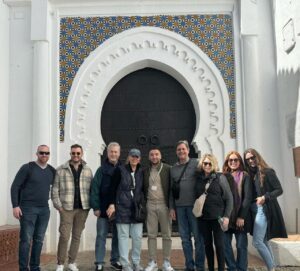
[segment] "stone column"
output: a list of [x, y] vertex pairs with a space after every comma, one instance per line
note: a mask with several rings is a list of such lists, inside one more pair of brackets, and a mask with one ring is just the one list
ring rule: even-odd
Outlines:
[[9, 200], [9, 196], [5, 191], [9, 191], [8, 168], [8, 125], [9, 121], [8, 116], [9, 92], [9, 29], [9, 8], [1, 0], [0, 5], [0, 31], [2, 39], [0, 47], [1, 48], [0, 53], [0, 87], [1, 91], [0, 108], [0, 124], [1, 122], [0, 137], [1, 160], [0, 167], [0, 182], [2, 193], [0, 200], [1, 211], [0, 220], [0, 226], [7, 224], [7, 212], [11, 212], [11, 205], [8, 205]]
[[254, 35], [242, 35], [242, 49], [243, 71], [243, 86], [245, 113], [245, 136], [246, 134], [245, 142], [246, 148], [251, 147], [261, 149], [259, 137], [260, 129], [260, 112], [259, 99], [260, 95], [259, 91], [260, 86], [258, 70], [258, 52], [257, 37]]
[[[298, 87], [298, 101], [296, 115], [295, 132], [295, 146], [300, 146], [300, 84]], [[300, 182], [299, 183], [299, 192], [300, 190]], [[299, 75], [300, 72], [296, 73]], [[299, 182], [300, 180], [300, 178], [298, 178]]]
[[45, 144], [50, 145], [50, 131], [51, 123], [50, 112], [51, 98], [49, 84], [49, 46], [47, 41], [36, 40], [38, 41], [34, 41], [33, 56], [33, 137], [32, 141], [33, 153], [35, 153], [36, 147], [41, 144]]
[[[50, 38], [49, 31], [50, 27], [49, 10], [49, 4], [47, 0], [31, 0], [31, 39], [33, 43], [33, 132], [32, 145], [33, 153], [35, 153], [37, 145], [45, 144], [50, 146], [50, 151], [54, 151], [51, 148], [51, 102], [52, 98], [50, 84], [50, 49], [49, 42]], [[54, 251], [54, 247], [51, 248], [51, 239], [56, 240], [57, 230], [56, 224], [57, 212], [52, 210], [50, 219], [45, 237], [43, 251], [45, 252]], [[50, 209], [52, 204], [50, 202]]]
[[243, 89], [245, 116], [244, 122], [245, 124], [245, 148], [252, 147], [259, 149], [261, 149], [261, 143], [259, 133], [261, 132], [260, 123], [260, 108], [259, 104], [260, 90], [259, 63], [258, 56], [257, 23], [257, 5], [256, 1], [244, 0], [246, 1], [241, 1], [241, 34], [242, 56], [242, 67]]
[[51, 118], [50, 116], [51, 96], [50, 87], [49, 50], [48, 23], [49, 13], [47, 0], [32, 0], [32, 5], [31, 9], [32, 13], [31, 24], [31, 39], [33, 42], [33, 137], [32, 142], [33, 154], [36, 150], [36, 147], [41, 144], [45, 144], [50, 145]]

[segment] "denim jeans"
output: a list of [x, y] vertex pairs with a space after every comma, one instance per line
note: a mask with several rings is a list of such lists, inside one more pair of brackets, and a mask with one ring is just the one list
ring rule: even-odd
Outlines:
[[118, 238], [120, 261], [121, 264], [124, 269], [128, 268], [130, 265], [128, 258], [129, 252], [129, 236], [131, 236], [132, 242], [132, 250], [131, 252], [132, 262], [135, 266], [140, 264], [140, 257], [142, 241], [143, 225], [143, 223], [127, 224], [117, 223]]
[[[203, 236], [200, 232], [198, 228], [198, 224], [196, 219], [192, 212], [193, 206], [188, 206], [186, 207], [176, 207], [178, 226], [179, 233], [182, 241], [182, 246], [185, 258], [185, 265], [186, 269], [192, 270], [196, 267], [197, 270], [204, 270], [205, 256], [205, 249], [204, 245]], [[195, 255], [195, 262], [193, 256], [193, 247], [191, 239], [192, 233], [194, 237]]]
[[203, 235], [204, 239], [205, 247], [205, 251], [207, 259], [208, 267], [209, 271], [211, 271], [215, 270], [214, 267], [214, 251], [213, 242], [215, 247], [218, 265], [218, 271], [224, 271], [225, 269], [224, 243], [224, 232], [223, 232], [217, 219], [207, 220], [203, 219], [199, 219], [199, 228]]
[[103, 218], [99, 217], [97, 220], [97, 234], [95, 248], [95, 256], [96, 260], [95, 264], [99, 264], [104, 265], [104, 261], [106, 249], [106, 241], [109, 228], [110, 224], [112, 225], [112, 234], [111, 251], [111, 255], [110, 262], [113, 263], [119, 261], [119, 260], [118, 238], [116, 224], [113, 222], [109, 222], [108, 218]]
[[[238, 231], [230, 230], [226, 232], [225, 232], [224, 236], [225, 254], [225, 260], [229, 271], [236, 271], [234, 270], [243, 271], [247, 271], [248, 261], [248, 249], [247, 251], [248, 244], [247, 233]], [[237, 254], [236, 261], [233, 253], [232, 244], [232, 239], [233, 235], [235, 235], [236, 243]]]
[[267, 219], [263, 209], [263, 206], [259, 206], [256, 203], [252, 204], [251, 209], [254, 213], [256, 212], [253, 231], [253, 245], [257, 250], [267, 266], [268, 270], [270, 270], [275, 267], [274, 258], [272, 250], [266, 237], [267, 225]]
[[[19, 253], [19, 271], [28, 271], [28, 263], [31, 271], [40, 271], [40, 259], [45, 233], [47, 228], [50, 215], [49, 207], [21, 207], [22, 215], [20, 221], [20, 230]], [[29, 263], [29, 258], [31, 242], [32, 242], [30, 261]]]

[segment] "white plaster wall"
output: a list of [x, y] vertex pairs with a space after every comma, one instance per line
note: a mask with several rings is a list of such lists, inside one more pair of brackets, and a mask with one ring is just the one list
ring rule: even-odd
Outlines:
[[0, 31], [2, 39], [0, 47], [0, 97], [1, 95], [0, 104], [0, 121], [1, 125], [0, 134], [0, 149], [2, 153], [1, 157], [0, 166], [0, 182], [1, 192], [0, 203], [1, 209], [0, 222], [0, 226], [5, 225], [7, 220], [8, 198], [8, 193], [5, 192], [8, 190], [7, 174], [8, 156], [8, 149], [7, 145], [8, 141], [8, 110], [9, 88], [9, 54], [8, 56], [9, 48], [9, 9], [1, 0], [0, 5]]
[[[292, 233], [296, 232], [296, 208], [300, 212], [299, 182], [298, 181], [294, 174], [294, 169], [292, 149], [294, 147], [289, 140], [291, 137], [294, 130], [295, 118], [298, 100], [299, 76], [299, 72], [295, 74], [283, 73], [278, 74], [278, 89], [279, 105], [278, 109], [279, 113], [278, 125], [280, 125], [281, 147], [281, 151], [279, 159], [283, 166], [282, 179], [283, 180], [282, 184], [284, 192], [284, 203], [286, 207], [284, 213], [288, 230]], [[298, 220], [298, 224], [300, 225], [300, 220]]]
[[[300, 132], [296, 130], [300, 125], [300, 117], [296, 118], [298, 106], [298, 115], [300, 115], [300, 102], [299, 97], [300, 75], [300, 1], [281, 1], [273, 0], [274, 24], [274, 28], [276, 36], [277, 73], [278, 91], [278, 100], [279, 116], [278, 123], [280, 127], [281, 145], [281, 150], [280, 159], [283, 166], [283, 172], [282, 177], [284, 180], [283, 187], [285, 195], [284, 199], [285, 209], [285, 215], [286, 221], [287, 227], [290, 232], [296, 232], [296, 210], [300, 211], [300, 184], [294, 174], [294, 169], [292, 151], [292, 147], [300, 145]], [[287, 23], [293, 21], [290, 25], [288, 36], [285, 31]], [[290, 46], [294, 47], [289, 53], [285, 50]], [[300, 226], [300, 220], [298, 216], [298, 224]], [[297, 231], [300, 231], [299, 226]]]
[[245, 136], [246, 148], [251, 147], [256, 148], [270, 164], [280, 172], [280, 164], [277, 159], [279, 152], [274, 146], [279, 145], [279, 131], [277, 123], [278, 114], [277, 111], [276, 80], [274, 37], [272, 29], [272, 13], [270, 9], [269, 1], [265, 0], [259, 1], [246, 0], [241, 2], [241, 31], [242, 53], [242, 64], [241, 64], [243, 76], [243, 98], [245, 114], [244, 122], [245, 128]]
[[[277, 54], [277, 70], [279, 71], [283, 70], [296, 72], [300, 67], [300, 1], [296, 0], [273, 0], [273, 9], [275, 21], [274, 23], [275, 27], [276, 38]], [[288, 46], [294, 44], [293, 50], [288, 53], [285, 50]], [[286, 26], [288, 23], [289, 27]], [[289, 21], [292, 20], [292, 22]]]
[[[268, 0], [264, 0], [262, 1], [257, 1], [258, 23], [259, 27], [257, 29], [258, 37], [259, 83], [259, 92], [260, 96], [257, 97], [257, 102], [252, 108], [254, 111], [259, 110], [260, 114], [260, 118], [256, 120], [260, 130], [259, 135], [261, 136], [260, 141], [261, 141], [259, 150], [269, 163], [281, 174], [281, 164], [278, 158], [280, 153], [279, 149], [275, 147], [280, 143], [278, 121], [277, 101], [276, 88], [276, 69], [274, 40], [272, 15], [271, 8]], [[251, 118], [251, 111], [249, 114], [246, 118]], [[255, 148], [257, 146], [251, 146]]]
[[[29, 5], [24, 7], [14, 7], [10, 9], [10, 36], [9, 40], [10, 44], [10, 49], [9, 53], [10, 61], [9, 101], [8, 105], [9, 109], [9, 116], [8, 120], [9, 124], [8, 135], [8, 181], [7, 194], [10, 195], [9, 192], [10, 186], [17, 171], [21, 165], [35, 158], [35, 156], [32, 152], [32, 109], [33, 105], [32, 96], [32, 43], [30, 39], [30, 9]], [[18, 221], [12, 217], [10, 198], [8, 195], [8, 215], [7, 224], [18, 224]]]
[[[270, 3], [268, 0], [256, 1], [246, 0], [242, 2], [241, 11], [242, 11], [241, 20], [241, 31], [243, 35], [243, 41], [252, 43], [243, 48], [251, 51], [257, 54], [257, 58], [253, 65], [253, 70], [249, 70], [246, 62], [242, 63], [242, 68], [244, 71], [244, 76], [246, 84], [244, 90], [245, 104], [246, 108], [245, 115], [244, 124], [251, 123], [250, 129], [246, 130], [245, 140], [247, 141], [246, 148], [251, 147], [256, 148], [266, 160], [276, 171], [283, 184], [286, 180], [283, 177], [283, 166], [280, 159], [280, 133], [278, 121], [278, 103], [276, 73], [276, 53], [274, 44], [275, 38], [273, 28], [273, 15]], [[278, 198], [284, 211], [285, 206], [282, 202], [283, 197]], [[251, 83], [246, 79], [251, 76], [256, 80]], [[252, 55], [247, 55], [247, 52], [244, 52], [250, 60]], [[248, 103], [251, 97], [252, 102]], [[250, 46], [256, 46], [254, 49]], [[252, 58], [256, 58], [254, 54]], [[255, 65], [258, 66], [254, 69]]]

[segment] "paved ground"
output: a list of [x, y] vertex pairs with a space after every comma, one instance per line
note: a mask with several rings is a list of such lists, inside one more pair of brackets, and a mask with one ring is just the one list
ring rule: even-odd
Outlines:
[[[95, 267], [94, 266], [94, 251], [86, 252], [79, 253], [78, 259], [77, 263], [80, 271], [93, 271]], [[176, 271], [184, 269], [184, 262], [183, 255], [181, 250], [176, 249], [172, 250], [171, 261]], [[43, 255], [42, 260], [42, 271], [55, 271], [56, 265], [56, 259], [55, 255], [50, 255], [46, 254], [48, 255]], [[255, 256], [249, 255], [249, 266], [248, 271], [265, 271], [267, 270], [264, 266], [261, 260]], [[11, 265], [9, 266], [4, 266], [0, 267], [0, 271], [18, 271], [17, 265]], [[300, 267], [282, 267], [280, 268], [276, 268], [276, 271], [300, 271]], [[147, 264], [147, 251], [143, 249], [142, 254], [142, 265], [145, 267]], [[159, 252], [158, 264], [161, 266], [162, 263], [161, 252]], [[111, 271], [108, 264], [104, 271]], [[106, 262], [109, 262], [108, 258]]]

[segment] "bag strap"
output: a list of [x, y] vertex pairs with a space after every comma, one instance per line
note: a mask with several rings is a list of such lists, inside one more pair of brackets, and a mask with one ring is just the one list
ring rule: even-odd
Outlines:
[[179, 184], [180, 183], [184, 173], [185, 172], [188, 165], [190, 161], [190, 159], [185, 165], [178, 180], [176, 182]]
[[208, 190], [210, 185], [212, 182], [217, 176], [216, 174], [213, 174], [208, 181], [205, 186], [205, 189], [204, 194], [208, 195], [206, 194], [208, 194], [207, 191]]
[[207, 191], [211, 183], [212, 182], [208, 181], [205, 186], [205, 189], [204, 194], [208, 195], [206, 194], [208, 194]]

